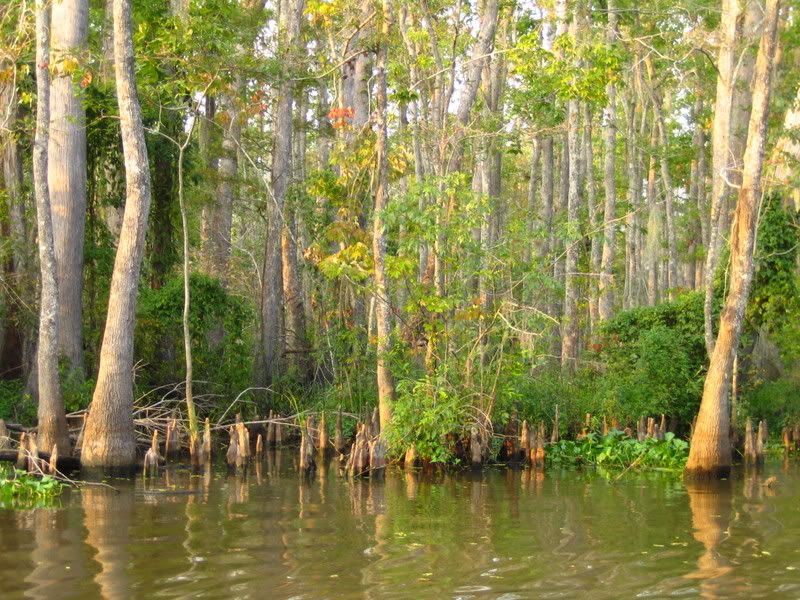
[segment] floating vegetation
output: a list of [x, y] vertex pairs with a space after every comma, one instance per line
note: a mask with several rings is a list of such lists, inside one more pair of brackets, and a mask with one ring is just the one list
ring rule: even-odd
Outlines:
[[63, 483], [48, 475], [36, 476], [10, 466], [0, 465], [0, 508], [28, 509], [51, 506], [57, 502], [65, 487]]
[[549, 463], [558, 465], [575, 464], [588, 464], [601, 466], [607, 469], [621, 469], [646, 468], [678, 471], [684, 468], [688, 455], [688, 442], [677, 437], [672, 432], [666, 432], [661, 439], [647, 437], [641, 440], [627, 436], [621, 431], [613, 430], [603, 437], [593, 432], [578, 440], [562, 440], [548, 447], [546, 456]]

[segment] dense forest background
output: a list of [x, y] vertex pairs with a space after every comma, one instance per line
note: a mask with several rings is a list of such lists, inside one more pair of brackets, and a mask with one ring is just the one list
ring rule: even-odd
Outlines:
[[[338, 0], [138, 0], [132, 3], [132, 37], [151, 193], [137, 301], [131, 306], [135, 406], [186, 395], [185, 282], [188, 275], [192, 397], [201, 416], [220, 417], [237, 398], [245, 415], [323, 410], [364, 416], [386, 398], [389, 446], [396, 454], [413, 445], [421, 457], [446, 462], [457, 436], [504, 427], [513, 413], [533, 422], [558, 420], [563, 432], [580, 430], [586, 413], [632, 425], [640, 416], [665, 414], [672, 430], [687, 432], [699, 406], [723, 301], [730, 287], [729, 238], [743, 175], [759, 44], [768, 23], [764, 3], [753, 0], [602, 1], [411, 0], [342, 2]], [[85, 409], [101, 387], [97, 379], [115, 269], [126, 228], [126, 175], [115, 72], [112, 1], [60, 0], [51, 6], [48, 171], [58, 298], [60, 380], [67, 412]], [[732, 374], [731, 417], [765, 419], [775, 428], [800, 421], [800, 297], [798, 293], [798, 140], [800, 72], [796, 2], [786, 2], [779, 17], [777, 51], [772, 64], [763, 189], [759, 196], [755, 274]], [[34, 127], [38, 95], [33, 2], [15, 0], [0, 9], [0, 224], [0, 418], [34, 423], [38, 401], [37, 356], [41, 290], [34, 190]]]

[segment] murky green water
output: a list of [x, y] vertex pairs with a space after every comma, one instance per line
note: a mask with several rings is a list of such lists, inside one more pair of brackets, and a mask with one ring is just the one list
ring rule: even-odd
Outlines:
[[[196, 477], [175, 469], [153, 482], [113, 481], [120, 494], [97, 488], [67, 494], [58, 509], [26, 511], [0, 510], [0, 597], [5, 598], [459, 598], [575, 598], [589, 591], [594, 599], [639, 597], [800, 598], [800, 467], [769, 464], [761, 476], [741, 474], [711, 489], [688, 487], [667, 476], [630, 474], [613, 483], [592, 472], [549, 472], [538, 476], [516, 470], [427, 477], [389, 471], [384, 481], [350, 481], [338, 477], [333, 469], [307, 483], [297, 479], [285, 450], [280, 469], [272, 459], [242, 478], [216, 471]], [[774, 473], [780, 480], [774, 492], [761, 486], [761, 481]]]

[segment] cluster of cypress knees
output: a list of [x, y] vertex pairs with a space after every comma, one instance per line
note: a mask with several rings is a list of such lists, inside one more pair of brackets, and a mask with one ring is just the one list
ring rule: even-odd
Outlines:
[[[377, 407], [370, 417], [357, 423], [354, 438], [349, 445], [343, 434], [342, 413], [337, 414], [333, 438], [329, 436], [325, 412], [321, 413], [318, 426], [313, 414], [302, 419], [286, 418], [270, 410], [267, 419], [244, 422], [240, 413], [228, 428], [229, 441], [225, 457], [228, 468], [233, 471], [244, 470], [251, 459], [262, 457], [267, 448], [274, 448], [299, 435], [298, 468], [304, 474], [312, 473], [319, 462], [334, 458], [338, 460], [343, 471], [352, 476], [381, 473], [387, 465], [387, 444], [381, 433]], [[78, 468], [80, 461], [76, 457], [60, 456], [57, 445], [48, 452], [38, 448], [36, 430], [7, 424], [0, 418], [0, 459], [14, 461], [17, 468], [41, 475]], [[520, 424], [516, 413], [512, 415], [502, 435], [503, 441], [499, 457], [501, 461], [544, 468], [546, 444], [558, 442], [559, 416], [557, 406], [552, 429], [548, 437], [544, 421], [530, 427], [526, 419]], [[158, 430], [153, 431], [149, 447], [144, 455], [143, 468], [145, 475], [154, 475], [163, 461], [180, 460], [182, 452], [181, 423], [173, 417], [165, 429], [162, 459]], [[483, 466], [490, 458], [490, 441], [493, 434], [490, 427], [472, 425], [468, 439], [449, 439], [454, 455], [475, 467]], [[756, 427], [749, 417], [746, 422], [743, 445], [734, 427], [731, 431], [732, 446], [741, 448], [745, 464], [763, 465], [768, 434], [767, 425], [762, 419]], [[669, 428], [664, 414], [659, 421], [652, 417], [641, 417], [636, 424], [636, 433], [629, 427], [621, 428], [617, 419], [602, 419], [602, 436], [615, 429], [641, 441], [649, 438], [662, 440]], [[202, 434], [188, 441], [192, 466], [210, 465], [212, 454], [212, 431], [210, 420], [206, 417]], [[800, 423], [782, 429], [782, 441], [786, 454], [800, 447]], [[413, 444], [406, 450], [402, 462], [407, 468], [420, 464]], [[591, 430], [592, 415], [588, 413], [577, 439], [585, 438]], [[11, 449], [11, 429], [19, 429], [17, 451]]]

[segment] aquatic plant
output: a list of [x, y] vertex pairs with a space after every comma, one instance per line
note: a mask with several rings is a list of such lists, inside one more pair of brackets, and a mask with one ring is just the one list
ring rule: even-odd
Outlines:
[[679, 470], [683, 468], [688, 456], [688, 442], [677, 437], [671, 432], [666, 433], [663, 440], [648, 438], [642, 441], [628, 437], [622, 432], [614, 430], [604, 437], [592, 432], [580, 440], [562, 440], [548, 447], [547, 452], [547, 460], [552, 464], [588, 464], [600, 466], [609, 469], [648, 468], [671, 470]]
[[52, 505], [58, 498], [66, 487], [63, 483], [48, 475], [38, 477], [21, 470], [6, 466], [0, 466], [0, 508], [34, 508]]

